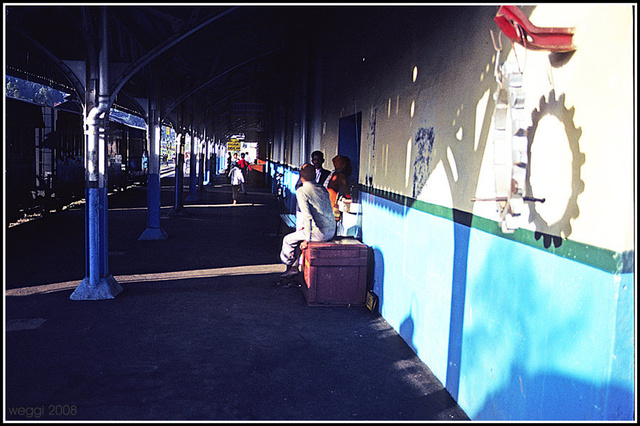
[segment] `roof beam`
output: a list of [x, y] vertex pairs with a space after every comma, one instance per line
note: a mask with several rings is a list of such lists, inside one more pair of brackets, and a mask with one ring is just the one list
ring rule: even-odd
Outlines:
[[206, 20], [200, 24], [181, 33], [176, 33], [165, 42], [150, 51], [133, 64], [122, 74], [118, 78], [115, 83], [115, 86], [111, 92], [111, 102], [113, 102], [117, 94], [127, 81], [141, 69], [155, 59], [160, 55], [192, 34], [222, 17], [238, 9], [238, 7], [233, 7], [213, 17]]
[[82, 82], [68, 65], [62, 60], [57, 57], [50, 51], [37, 41], [27, 34], [20, 28], [15, 28], [16, 31], [41, 52], [58, 68], [72, 86], [79, 98], [84, 103], [85, 86], [83, 82], [85, 77], [83, 76]]
[[256, 60], [260, 58], [271, 54], [283, 49], [284, 48], [277, 48], [254, 57], [246, 60], [240, 63], [217, 75], [198, 86], [185, 93], [176, 99], [169, 107], [166, 112], [168, 114], [178, 105], [194, 93], [200, 90], [217, 79], [223, 76], [240, 67]]

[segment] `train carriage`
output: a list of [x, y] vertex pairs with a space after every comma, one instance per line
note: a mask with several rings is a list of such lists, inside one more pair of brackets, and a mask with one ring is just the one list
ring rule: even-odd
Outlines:
[[[85, 146], [83, 114], [73, 103], [65, 103], [52, 107], [17, 98], [6, 97], [6, 127], [5, 131], [6, 167], [6, 205], [7, 219], [11, 222], [31, 213], [44, 213], [61, 208], [71, 202], [85, 196], [85, 183], [84, 156]], [[146, 130], [116, 118], [109, 121], [107, 149], [108, 163], [107, 185], [109, 189], [125, 189], [130, 185], [138, 183], [145, 184], [147, 171], [143, 160], [147, 151]]]

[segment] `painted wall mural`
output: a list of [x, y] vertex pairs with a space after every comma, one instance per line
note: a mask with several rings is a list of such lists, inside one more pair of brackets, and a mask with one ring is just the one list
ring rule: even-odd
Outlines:
[[[548, 143], [544, 138], [551, 138], [559, 144], [566, 140], [566, 145], [558, 148], [562, 150], [570, 149], [570, 164], [564, 164], [571, 178], [562, 183], [566, 185], [566, 194], [563, 200], [558, 200], [556, 211], [545, 212], [542, 207], [535, 204], [531, 205], [529, 219], [535, 226], [536, 233], [543, 238], [545, 247], [549, 247], [552, 241], [555, 247], [560, 246], [562, 238], [568, 238], [572, 232], [571, 221], [579, 216], [578, 197], [584, 190], [585, 185], [581, 178], [581, 168], [585, 161], [585, 156], [580, 150], [579, 140], [582, 133], [581, 129], [576, 127], [574, 122], [575, 106], [568, 110], [564, 104], [566, 95], [562, 93], [557, 99], [554, 89], [546, 96], [541, 96], [539, 107], [531, 113], [532, 124], [528, 129], [529, 146], [528, 151], [531, 158], [536, 141], [542, 144]], [[543, 155], [535, 155], [533, 160], [542, 163], [531, 165], [537, 173], [550, 173], [549, 166], [545, 162], [546, 155], [554, 155], [553, 150]], [[555, 131], [559, 131], [560, 135], [553, 135], [548, 132], [538, 131], [549, 118], [553, 118], [553, 123], [561, 123], [561, 127], [555, 126]], [[530, 168], [528, 175], [526, 193], [533, 193], [532, 181]], [[535, 133], [539, 133], [537, 139]], [[564, 200], [564, 210], [562, 205]]]
[[413, 164], [413, 184], [412, 197], [417, 198], [429, 177], [432, 157], [434, 148], [435, 132], [433, 127], [424, 128], [422, 127], [415, 133], [413, 151], [415, 154]]

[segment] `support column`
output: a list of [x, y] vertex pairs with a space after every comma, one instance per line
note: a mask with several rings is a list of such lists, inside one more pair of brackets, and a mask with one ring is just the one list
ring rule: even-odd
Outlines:
[[181, 216], [188, 215], [188, 212], [184, 209], [182, 196], [184, 176], [183, 170], [184, 160], [184, 147], [185, 141], [184, 141], [186, 130], [182, 125], [182, 109], [178, 110], [179, 117], [176, 132], [176, 152], [175, 175], [175, 188], [174, 205], [168, 214], [169, 216], [176, 215]]
[[210, 153], [211, 151], [210, 160], [210, 175], [209, 180], [210, 184], [213, 184], [218, 174], [219, 166], [218, 152], [218, 148], [216, 143], [215, 134], [213, 134], [211, 139], [209, 143]]
[[167, 239], [167, 234], [160, 226], [160, 183], [160, 132], [161, 128], [156, 107], [155, 93], [150, 96], [149, 103], [148, 129], [149, 153], [149, 171], [147, 179], [147, 227], [137, 240], [162, 240]]
[[204, 156], [203, 160], [204, 162], [204, 166], [203, 185], [209, 185], [211, 181], [211, 175], [210, 152], [210, 144], [209, 140], [210, 136], [207, 133], [205, 128], [204, 152]]
[[[98, 143], [99, 149], [99, 180], [101, 183], [99, 193], [99, 214], [100, 223], [99, 225], [101, 246], [100, 244], [101, 276], [109, 276], [108, 255], [108, 165], [109, 161], [108, 154], [108, 144], [110, 135], [109, 124], [109, 114], [107, 110], [102, 121], [103, 126], [99, 130], [99, 139]], [[109, 102], [105, 100], [100, 102]]]
[[97, 103], [94, 94], [92, 99], [88, 99], [87, 105], [95, 105], [90, 110], [85, 118], [85, 181], [86, 185], [85, 222], [85, 268], [86, 276], [70, 296], [71, 300], [93, 300], [112, 299], [123, 290], [113, 276], [108, 273], [108, 239], [107, 224], [108, 216], [107, 193], [107, 160], [106, 156], [107, 128], [110, 100], [108, 81], [107, 16], [107, 7], [101, 7], [101, 46], [99, 54], [97, 74], [95, 70], [95, 60], [90, 62], [92, 58], [88, 59], [88, 68], [90, 74], [87, 80], [94, 88], [96, 79], [99, 86], [98, 90]]
[[199, 162], [198, 189], [200, 192], [204, 192], [205, 168], [206, 142], [206, 138], [202, 137], [204, 138], [199, 142], [199, 148], [198, 153]]
[[299, 164], [302, 165], [310, 160], [310, 156], [308, 132], [308, 94], [308, 51], [306, 48], [304, 51], [303, 70], [302, 74], [300, 108], [301, 112], [300, 115], [300, 151]]
[[189, 168], [190, 172], [189, 177], [189, 195], [186, 200], [189, 201], [198, 201], [197, 188], [197, 169], [196, 164], [197, 156], [196, 158], [197, 152], [196, 147], [199, 143], [197, 132], [193, 127], [191, 133], [190, 153], [190, 157]]
[[207, 143], [208, 153], [207, 159], [208, 163], [209, 173], [208, 177], [208, 181], [210, 185], [214, 183], [218, 172], [218, 168], [217, 153], [215, 143], [215, 135], [214, 134]]

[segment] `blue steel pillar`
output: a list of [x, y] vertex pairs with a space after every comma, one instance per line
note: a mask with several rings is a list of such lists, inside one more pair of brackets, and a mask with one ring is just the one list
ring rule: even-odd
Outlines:
[[[112, 299], [123, 290], [114, 277], [109, 274], [108, 267], [108, 238], [107, 225], [108, 217], [107, 194], [107, 167], [106, 145], [108, 116], [110, 105], [110, 101], [108, 81], [107, 16], [106, 7], [102, 7], [102, 36], [98, 62], [98, 81], [99, 85], [97, 103], [88, 113], [85, 119], [85, 181], [86, 185], [85, 222], [85, 277], [69, 298], [75, 300], [91, 300]], [[94, 63], [89, 63], [87, 68], [91, 74], [88, 79], [91, 85], [95, 84], [96, 76], [93, 72], [94, 68]]]
[[147, 227], [137, 240], [162, 240], [167, 239], [167, 234], [160, 226], [160, 208], [161, 204], [160, 199], [160, 125], [156, 108], [154, 96], [150, 97], [148, 126], [149, 154], [149, 171], [147, 179]]
[[200, 141], [199, 146], [198, 155], [199, 161], [198, 166], [199, 164], [198, 187], [199, 191], [204, 191], [205, 167], [206, 143], [206, 139], [204, 138]]
[[182, 197], [184, 176], [183, 170], [184, 160], [184, 147], [185, 129], [178, 127], [178, 133], [176, 135], [176, 142], [177, 146], [175, 172], [175, 190], [174, 205], [168, 215], [176, 215], [183, 216], [189, 213], [184, 209]]
[[218, 169], [218, 164], [216, 152], [215, 135], [211, 136], [207, 143], [207, 152], [208, 178], [208, 185], [214, 184]]
[[209, 172], [209, 183], [213, 183], [215, 178], [217, 174], [217, 161], [216, 152], [214, 144], [214, 139], [210, 139], [207, 145], [209, 152], [208, 158]]
[[189, 195], [186, 200], [189, 201], [198, 201], [197, 188], [197, 169], [196, 164], [197, 156], [196, 158], [197, 153], [196, 146], [199, 142], [196, 130], [192, 129], [191, 135], [190, 150], [190, 161], [189, 166], [190, 170], [189, 177]]
[[211, 177], [210, 172], [211, 171], [210, 166], [210, 148], [209, 137], [207, 134], [205, 128], [205, 133], [203, 153], [204, 172], [203, 173], [203, 185], [209, 185]]

